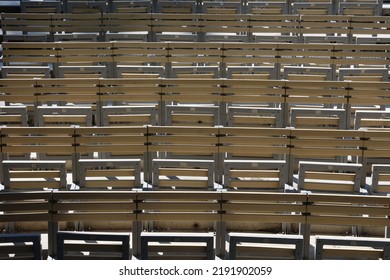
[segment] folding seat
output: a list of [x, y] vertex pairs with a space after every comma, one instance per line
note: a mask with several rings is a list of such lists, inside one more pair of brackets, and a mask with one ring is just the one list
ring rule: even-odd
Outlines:
[[101, 126], [131, 126], [154, 125], [158, 125], [158, 110], [157, 106], [153, 105], [141, 105], [135, 106], [128, 105], [130, 106], [103, 106], [101, 110], [102, 118], [101, 116], [102, 121]]
[[57, 254], [54, 259], [59, 260], [127, 260], [131, 259], [130, 248], [130, 234], [123, 233], [103, 232], [73, 232], [59, 231], [56, 236], [57, 248]]
[[245, 6], [244, 7], [245, 13], [252, 14], [277, 14], [281, 15], [290, 13], [289, 12], [289, 8], [288, 3], [287, 1], [274, 1], [260, 0], [254, 1], [248, 0]]
[[[227, 259], [239, 259], [243, 260], [263, 259], [267, 260], [282, 259], [303, 259], [304, 255], [303, 248], [304, 241], [303, 236], [295, 231], [295, 227], [305, 220], [303, 216], [304, 208], [306, 197], [301, 194], [297, 194], [274, 192], [240, 192], [228, 191], [222, 193], [222, 201], [223, 218], [222, 230], [226, 235], [226, 240], [222, 240], [228, 243], [228, 249], [226, 253]], [[290, 230], [286, 231], [285, 225], [290, 225]], [[250, 212], [247, 208], [251, 208]]]
[[370, 0], [359, 1], [361, 0], [345, 0], [343, 1], [337, 1], [338, 7], [338, 14], [342, 15], [365, 16], [381, 16], [382, 14], [382, 5], [380, 1], [374, 0], [368, 1]]
[[360, 67], [358, 68], [339, 68], [338, 71], [338, 79], [341, 81], [365, 81], [370, 82], [368, 81], [378, 82], [383, 81], [385, 82], [389, 80], [389, 72], [388, 68], [366, 68]]
[[53, 40], [52, 35], [52, 15], [48, 13], [39, 14], [35, 13], [2, 13], [2, 38], [4, 42], [45, 42]]
[[230, 79], [260, 79], [273, 80], [277, 79], [277, 77], [276, 68], [271, 66], [227, 66], [227, 78]]
[[140, 65], [139, 66], [135, 65], [118, 65], [114, 68], [116, 68], [116, 77], [119, 78], [151, 78], [153, 79], [166, 77], [166, 71], [164, 66], [156, 66], [150, 65], [146, 66]]
[[181, 259], [192, 260], [205, 259], [214, 260], [221, 250], [220, 241], [220, 234], [218, 226], [214, 226], [221, 220], [221, 215], [216, 210], [219, 205], [218, 200], [220, 197], [220, 192], [204, 191], [145, 191], [137, 194], [139, 199], [138, 208], [142, 212], [138, 215], [137, 219], [142, 222], [144, 230], [140, 236], [140, 248], [141, 250], [140, 259], [160, 259], [164, 260], [175, 259]]
[[2, 169], [3, 175], [2, 183], [4, 186], [4, 190], [9, 191], [26, 191], [50, 189], [55, 189], [66, 190], [68, 183], [66, 168], [66, 160], [3, 160], [2, 165], [3, 171]]
[[287, 185], [288, 175], [287, 161], [281, 160], [233, 160], [225, 159], [223, 165], [223, 189], [230, 191], [248, 191], [281, 192], [292, 191], [292, 187]]
[[74, 106], [38, 106], [36, 109], [36, 126], [44, 127], [67, 126], [93, 126], [93, 116], [92, 107]]
[[107, 77], [107, 73], [106, 66], [104, 65], [83, 65], [77, 66], [65, 65], [61, 65], [57, 67], [59, 72], [58, 74], [58, 78], [105, 78]]
[[[149, 40], [152, 41], [151, 35], [152, 27], [152, 16], [148, 13], [134, 13], [130, 16], [125, 12], [115, 12], [113, 13], [108, 13], [102, 14], [101, 18], [102, 26], [102, 40], [107, 42], [112, 41], [130, 41], [145, 42]], [[130, 1], [132, 2], [125, 2], [129, 5], [137, 3], [137, 2]]]
[[332, 15], [333, 13], [333, 5], [332, 1], [313, 0], [311, 1], [292, 1], [291, 6], [292, 6], [291, 10], [292, 14], [309, 15]]
[[240, 0], [234, 0], [224, 1], [216, 0], [214, 1], [203, 1], [202, 6], [202, 12], [206, 14], [241, 14], [242, 12], [242, 4]]
[[74, 32], [72, 33], [58, 33], [54, 34], [54, 40], [55, 42], [72, 41], [79, 41], [94, 42], [98, 41], [98, 39], [99, 35], [95, 33], [80, 33]]
[[[300, 17], [300, 23], [299, 21], [301, 42], [308, 43], [342, 43], [346, 44], [351, 43], [351, 25], [350, 18], [347, 16], [336, 15], [330, 14], [319, 15], [302, 14]], [[322, 4], [320, 3], [313, 3], [314, 8], [316, 4]], [[309, 2], [310, 3], [302, 3], [303, 4], [313, 4]], [[301, 4], [300, 2], [296, 2], [296, 4]]]
[[[387, 203], [389, 197], [364, 195], [322, 194], [307, 194], [308, 201], [307, 210], [309, 214], [306, 222], [301, 229], [305, 240], [304, 249], [304, 254], [308, 255], [310, 247], [310, 238], [315, 241], [314, 247], [315, 259], [352, 260], [360, 259], [363, 260], [380, 260], [388, 259], [389, 241], [383, 234], [384, 225], [389, 225], [385, 222], [386, 216], [381, 213], [383, 210], [383, 203]], [[361, 228], [362, 232], [357, 234], [351, 230], [351, 226]]]
[[216, 186], [215, 184], [214, 173], [215, 169], [213, 160], [207, 160], [179, 159], [181, 160], [173, 159], [153, 159], [153, 171], [152, 189], [160, 191], [165, 190], [187, 190], [189, 191], [200, 190], [204, 191], [209, 190], [215, 190]]
[[283, 79], [288, 80], [311, 80], [316, 81], [314, 80], [321, 81], [332, 80], [333, 72], [331, 68], [329, 67], [321, 67], [299, 66], [285, 66], [283, 69]]
[[354, 122], [354, 129], [374, 129], [372, 130], [379, 129], [385, 129], [390, 128], [390, 113], [389, 111], [381, 110], [357, 110], [355, 111]]
[[62, 10], [61, 1], [57, 0], [40, 1], [32, 0], [21, 0], [20, 3], [20, 8], [22, 13], [60, 13]]
[[327, 108], [294, 108], [294, 107], [290, 109], [290, 119], [289, 126], [296, 128], [304, 128], [311, 129], [309, 128], [324, 129], [347, 129], [347, 113], [345, 109]]
[[[59, 259], [86, 260], [129, 260], [132, 254], [130, 247], [136, 254], [139, 250], [137, 248], [137, 240], [140, 233], [137, 231], [135, 210], [136, 208], [136, 192], [130, 191], [71, 191], [54, 192], [52, 197], [53, 207], [53, 220], [56, 222], [48, 234], [53, 238], [49, 244], [51, 248], [50, 253], [50, 257], [55, 260]], [[130, 235], [133, 229], [134, 234]]]
[[220, 124], [219, 118], [219, 114], [220, 110], [219, 106], [214, 105], [186, 104], [175, 104], [171, 105], [166, 105], [166, 125], [175, 126], [215, 126]]
[[228, 106], [227, 111], [227, 126], [246, 127], [283, 127], [283, 117], [281, 108], [268, 108], [252, 106]]
[[0, 106], [0, 126], [28, 126], [27, 106]]

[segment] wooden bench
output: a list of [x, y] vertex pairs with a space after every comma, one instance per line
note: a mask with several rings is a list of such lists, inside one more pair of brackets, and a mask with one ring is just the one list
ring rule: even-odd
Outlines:
[[191, 104], [175, 105], [167, 105], [165, 106], [166, 110], [166, 125], [171, 126], [207, 126], [207, 127], [219, 125], [220, 123], [219, 119], [220, 115], [220, 110], [219, 106], [213, 105], [200, 105], [196, 104], [190, 105]]
[[41, 233], [24, 233], [22, 234], [0, 234], [0, 259], [19, 260], [41, 260], [42, 258]]
[[51, 76], [51, 70], [49, 66], [20, 66], [14, 65], [16, 66], [3, 66], [1, 69], [2, 78], [22, 79], [37, 78], [50, 78]]
[[92, 233], [88, 232], [57, 232], [57, 260], [127, 260], [131, 259], [130, 250], [130, 234], [107, 233], [95, 232]]
[[227, 126], [242, 127], [272, 127], [279, 128], [283, 127], [283, 116], [281, 108], [271, 108], [244, 106], [228, 106], [227, 119]]
[[317, 108], [294, 108], [294, 107], [290, 109], [290, 121], [289, 123], [291, 127], [300, 128], [309, 128], [332, 129], [347, 129], [347, 111], [344, 109]]
[[[287, 223], [291, 226], [298, 223], [303, 223], [307, 220], [303, 214], [306, 210], [305, 203], [307, 199], [304, 194], [256, 192], [222, 192], [222, 220], [224, 224], [222, 227], [226, 230], [231, 242], [230, 247], [229, 258], [232, 259], [241, 255], [246, 257], [271, 259], [278, 258], [302, 258], [302, 248], [303, 238], [298, 234], [291, 234], [291, 232], [285, 232]], [[271, 237], [267, 231], [271, 227], [274, 233], [276, 229], [280, 233], [284, 233], [279, 235], [275, 234]], [[239, 246], [238, 242], [245, 242], [253, 243], [252, 246]], [[244, 224], [246, 225], [246, 230], [241, 230]], [[290, 246], [286, 246], [286, 244], [294, 245], [294, 249]], [[256, 235], [252, 234], [256, 231]]]
[[363, 141], [363, 132], [354, 130], [328, 129], [291, 129], [291, 135], [290, 170], [290, 176], [298, 171], [298, 165], [300, 161], [339, 162], [344, 163], [349, 159], [361, 158], [364, 152], [359, 148], [364, 146]]
[[[375, 230], [379, 231], [383, 237], [385, 237], [384, 230], [390, 225], [388, 220], [390, 197], [383, 196], [365, 195], [320, 194], [309, 194], [308, 199], [306, 221], [302, 230], [304, 236], [305, 244], [304, 254], [307, 255], [309, 248], [309, 237], [312, 232], [320, 230], [321, 226], [329, 228], [333, 227], [333, 233], [335, 240], [333, 244], [344, 245], [349, 243], [351, 245], [359, 245], [359, 240], [352, 236], [351, 231], [352, 227], [357, 227], [361, 229], [360, 236], [365, 235], [362, 239], [366, 238], [367, 244], [369, 244], [370, 238], [378, 234]], [[358, 248], [354, 248], [353, 251], [349, 251], [347, 256], [344, 251], [339, 254], [346, 257], [351, 259], [362, 255]], [[377, 246], [378, 243], [372, 242], [370, 246]], [[316, 235], [330, 235], [325, 233]], [[388, 239], [383, 238], [382, 241], [388, 241]], [[365, 251], [364, 247], [360, 250]], [[326, 236], [323, 241], [326, 242]], [[319, 247], [319, 252], [321, 251], [321, 247]], [[360, 243], [362, 246], [364, 243]]]
[[2, 135], [2, 142], [3, 144], [2, 151], [4, 159], [13, 160], [21, 159], [28, 160], [35, 158], [42, 160], [63, 160], [67, 159], [71, 160], [74, 153], [74, 129], [69, 127], [59, 127], [55, 128], [51, 127], [5, 127], [1, 129]]
[[363, 43], [382, 43], [388, 41], [388, 36], [389, 32], [388, 28], [390, 23], [388, 17], [380, 15], [373, 16], [352, 16], [350, 21], [352, 37], [358, 44]]
[[158, 125], [158, 107], [155, 105], [135, 105], [133, 106], [129, 105], [127, 106], [102, 106], [101, 110], [102, 116], [102, 126], [121, 126], [126, 125], [130, 126], [153, 125]]
[[[143, 222], [147, 231], [141, 235], [142, 251], [142, 257], [155, 258], [160, 258], [189, 259], [214, 259], [215, 255], [219, 253], [220, 247], [216, 246], [214, 251], [211, 250], [211, 244], [219, 244], [220, 234], [213, 235], [219, 228], [213, 228], [215, 223], [221, 220], [221, 214], [219, 213], [220, 205], [219, 201], [221, 196], [219, 192], [184, 191], [184, 192], [169, 191], [149, 192], [138, 192], [137, 198], [138, 200], [138, 211], [137, 220]], [[149, 243], [149, 241], [164, 242], [157, 244]], [[162, 255], [156, 255], [157, 252], [162, 252]], [[153, 245], [158, 245], [152, 249]]]

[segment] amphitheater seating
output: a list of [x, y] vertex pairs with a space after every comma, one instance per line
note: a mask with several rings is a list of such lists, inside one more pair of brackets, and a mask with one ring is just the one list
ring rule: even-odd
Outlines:
[[320, 192], [349, 193], [368, 193], [363, 191], [364, 186], [362, 186], [363, 176], [363, 169], [361, 164], [345, 163], [314, 162], [300, 161], [299, 164], [299, 169], [297, 187], [298, 191]]
[[67, 161], [47, 161], [35, 160], [31, 161], [11, 160], [3, 160], [2, 165], [3, 170], [2, 175], [3, 175], [2, 182], [6, 191], [24, 190], [53, 189], [67, 189], [67, 178], [65, 165]]
[[[65, 0], [61, 1], [21, 2], [21, 13], [2, 13], [0, 103], [0, 179], [0, 229], [8, 233], [25, 230], [48, 234], [48, 256], [54, 259], [130, 259], [132, 255], [139, 259], [309, 259], [310, 246], [314, 246], [316, 259], [389, 259], [389, 217], [388, 171], [389, 151], [387, 121], [389, 82], [389, 18], [381, 15], [381, 1], [271, 1], [266, 0], [194, 1], [123, 1], [119, 0], [83, 1]], [[15, 244], [6, 248], [15, 250], [0, 257], [27, 258]], [[48, 166], [59, 165], [59, 170], [46, 170]]]
[[134, 188], [142, 188], [141, 177], [141, 159], [79, 159], [77, 168], [78, 176], [73, 180], [77, 183], [80, 190], [130, 190]]
[[[137, 216], [138, 220], [143, 222], [144, 226], [148, 229], [147, 232], [141, 234], [141, 244], [142, 252], [141, 257], [146, 258], [159, 257], [155, 253], [162, 252], [159, 258], [172, 258], [172, 252], [176, 252], [173, 258], [188, 259], [186, 258], [196, 259], [200, 258], [207, 259], [214, 259], [221, 249], [220, 244], [221, 235], [217, 234], [216, 240], [214, 240], [214, 233], [218, 229], [212, 229], [214, 222], [218, 222], [221, 218], [219, 201], [221, 195], [217, 192], [190, 192], [163, 191], [153, 192], [139, 192], [137, 198], [139, 200], [138, 207], [139, 212]], [[191, 230], [183, 230], [183, 223], [186, 228]], [[163, 243], [154, 244], [153, 241]]]
[[38, 106], [36, 109], [37, 118], [37, 122], [36, 126], [52, 126], [92, 126], [93, 122], [93, 113], [91, 107], [71, 106]]
[[[268, 259], [273, 258], [302, 258], [302, 237], [296, 234], [282, 234], [271, 237], [267, 234], [254, 234], [242, 232], [238, 234], [237, 230], [240, 224], [246, 224], [248, 228], [255, 228], [264, 225], [274, 224], [279, 229], [278, 233], [282, 233], [284, 223], [292, 224], [304, 223], [305, 219], [303, 215], [305, 211], [304, 203], [306, 199], [305, 195], [298, 194], [245, 192], [222, 192], [222, 199], [227, 202], [222, 204], [222, 209], [223, 213], [222, 217], [223, 225], [229, 228], [229, 240], [234, 243], [230, 243], [230, 258], [238, 257], [242, 255], [247, 258], [264, 258]], [[235, 242], [255, 242], [257, 246], [254, 248], [250, 246], [240, 245]], [[293, 248], [285, 244], [295, 245]]]

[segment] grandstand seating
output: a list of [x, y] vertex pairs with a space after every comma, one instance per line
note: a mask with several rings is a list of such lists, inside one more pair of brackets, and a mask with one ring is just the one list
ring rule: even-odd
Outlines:
[[[389, 199], [388, 180], [389, 140], [387, 124], [389, 81], [389, 17], [382, 16], [382, 1], [294, 1], [242, 0], [220, 1], [135, 1], [105, 0], [97, 1], [22, 1], [19, 13], [2, 13], [0, 104], [0, 179], [0, 229], [7, 232], [6, 241], [19, 237], [16, 231], [33, 231], [35, 249], [27, 248], [28, 257], [16, 243], [0, 248], [0, 257], [71, 259], [129, 259], [134, 257], [141, 259], [279, 259], [338, 258], [389, 259]], [[48, 234], [48, 252], [43, 252], [37, 239], [42, 234]]]

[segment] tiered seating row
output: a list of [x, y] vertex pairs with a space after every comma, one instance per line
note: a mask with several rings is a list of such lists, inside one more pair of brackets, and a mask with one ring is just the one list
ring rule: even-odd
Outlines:
[[179, 41], [202, 42], [208, 41], [273, 42], [322, 42], [357, 43], [368, 38], [372, 43], [381, 42], [388, 42], [390, 25], [388, 17], [382, 16], [317, 15], [284, 14], [280, 15], [230, 14], [166, 14], [144, 13], [128, 14], [124, 13], [68, 14], [3, 13], [1, 16], [4, 41], [67, 41], [71, 40], [88, 41], [132, 40], [141, 41]]
[[[100, 126], [149, 124], [154, 125], [234, 126], [249, 127], [276, 127], [357, 129], [372, 127], [387, 127], [388, 112], [384, 111], [388, 103], [390, 82], [342, 81], [299, 81], [236, 79], [162, 79], [158, 78], [116, 79], [52, 79], [0, 79], [1, 100], [8, 105], [1, 108], [3, 115], [2, 122], [6, 125], [26, 126], [27, 113], [30, 117], [30, 124], [37, 126], [73, 125], [89, 126], [93, 124]], [[12, 115], [15, 119], [10, 119]]]
[[[29, 68], [36, 66], [45, 66], [52, 70], [54, 77], [122, 77], [136, 74], [140, 77], [156, 76], [171, 77], [181, 77], [180, 74], [203, 74], [202, 78], [229, 77], [237, 77], [241, 74], [254, 74], [255, 79], [288, 79], [295, 74], [300, 74], [302, 80], [303, 74], [313, 75], [319, 80], [336, 80], [341, 78], [350, 79], [354, 70], [349, 68], [360, 68], [358, 75], [372, 77], [379, 81], [388, 81], [388, 75], [390, 56], [387, 45], [381, 44], [364, 44], [360, 45], [340, 44], [260, 43], [201, 43], [163, 42], [159, 43], [141, 42], [54, 42], [50, 43], [4, 42], [3, 47], [3, 62], [5, 66], [20, 67], [24, 70], [18, 74], [29, 74], [34, 77], [39, 74], [35, 72], [29, 73]], [[342, 75], [338, 72], [341, 68], [349, 71]], [[45, 75], [48, 71], [38, 68], [43, 73], [39, 76]], [[294, 70], [288, 68], [301, 66]], [[10, 78], [17, 73], [10, 73]], [[8, 68], [3, 67], [3, 73]]]
[[[143, 172], [143, 180], [147, 183], [144, 187], [152, 187], [156, 189], [220, 189], [219, 185], [225, 184], [226, 189], [241, 189], [286, 191], [284, 184], [278, 184], [279, 180], [293, 186], [293, 175], [297, 173], [298, 165], [311, 160], [311, 166], [318, 165], [315, 169], [301, 167], [308, 175], [323, 172], [333, 173], [334, 178], [329, 177], [323, 191], [336, 192], [359, 193], [364, 186], [366, 164], [381, 163], [378, 159], [385, 160], [389, 158], [388, 132], [384, 131], [326, 130], [259, 128], [145, 126], [143, 127], [87, 127], [65, 128], [41, 127], [1, 128], [1, 138], [5, 189], [9, 190], [53, 188], [64, 189], [64, 178], [65, 160], [72, 164], [73, 180], [82, 189], [98, 188], [123, 189], [142, 188], [140, 172]], [[164, 184], [152, 176], [159, 172], [171, 179]], [[32, 178], [47, 178], [42, 181], [31, 180], [31, 184], [24, 184], [23, 180], [28, 174]], [[360, 164], [353, 170], [352, 163], [345, 163], [351, 157]], [[99, 177], [119, 177], [111, 181], [95, 181]], [[346, 179], [345, 185], [337, 184], [331, 189], [330, 184]], [[251, 175], [259, 181], [245, 182]], [[52, 167], [52, 171], [45, 170], [44, 162]], [[348, 178], [341, 179], [343, 172], [351, 174]], [[229, 183], [223, 181], [223, 177], [232, 179]], [[89, 184], [84, 181], [86, 177], [93, 181]], [[195, 177], [203, 178], [204, 182], [196, 181]], [[99, 167], [109, 171], [99, 173]], [[273, 179], [261, 182], [265, 176]], [[328, 162], [320, 167], [318, 161]], [[361, 174], [352, 177], [353, 172]], [[34, 174], [27, 170], [36, 170]], [[124, 181], [118, 182], [122, 176]], [[192, 182], [187, 182], [190, 177]]]
[[[170, 257], [169, 242], [175, 243], [172, 250], [178, 247], [176, 242], [198, 242], [200, 247], [181, 247], [181, 252], [187, 252], [182, 257], [197, 258], [238, 258], [242, 257], [263, 258], [307, 258], [308, 248], [312, 234], [310, 228], [317, 225], [383, 227], [390, 226], [389, 217], [390, 197], [345, 195], [297, 194], [221, 192], [144, 192], [140, 191], [108, 192], [48, 191], [44, 192], [1, 192], [0, 223], [40, 222], [47, 225], [47, 232], [49, 236], [49, 256], [55, 258], [73, 258], [65, 250], [80, 252], [74, 258], [98, 258], [94, 253], [99, 245], [105, 252], [104, 258], [129, 256], [130, 240], [123, 237], [132, 230], [132, 254], [137, 257], [146, 256], [152, 257], [155, 249], [158, 253], [165, 249], [163, 257]], [[343, 256], [348, 259], [359, 258], [389, 259], [389, 239], [383, 238], [338, 236], [334, 237], [319, 236], [317, 256], [324, 257], [336, 251], [336, 256]], [[242, 222], [255, 224], [256, 228], [272, 224], [278, 228], [277, 224], [288, 223], [299, 226], [301, 232], [293, 234], [262, 234], [238, 233], [235, 225]], [[77, 230], [67, 234], [68, 229], [64, 228], [64, 223], [104, 223], [108, 221], [128, 224], [124, 232], [108, 233], [101, 235], [99, 231], [81, 232]], [[185, 233], [166, 229], [163, 223], [177, 221], [199, 224], [205, 222], [217, 225], [206, 230], [212, 235], [205, 234], [204, 229], [196, 228]], [[326, 248], [324, 244], [363, 246], [360, 250], [344, 248], [342, 253], [337, 255], [341, 248]], [[121, 240], [122, 244], [118, 247], [99, 244], [97, 240]], [[85, 241], [77, 245], [65, 245], [63, 240], [68, 238]], [[159, 226], [161, 232], [150, 233], [150, 221]], [[158, 247], [153, 249], [149, 243], [163, 241]], [[246, 243], [254, 243], [258, 246], [250, 249]], [[201, 242], [207, 242], [208, 246], [202, 249]], [[230, 241], [230, 251], [226, 249], [225, 244]], [[285, 248], [286, 243], [296, 247]], [[80, 251], [92, 253], [83, 255]], [[191, 257], [190, 252], [196, 253]]]

